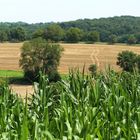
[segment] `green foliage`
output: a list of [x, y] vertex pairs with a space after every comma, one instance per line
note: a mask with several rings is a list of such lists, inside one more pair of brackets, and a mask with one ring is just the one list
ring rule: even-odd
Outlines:
[[137, 55], [134, 53], [130, 51], [122, 51], [122, 52], [118, 54], [117, 61], [117, 65], [119, 65], [123, 70], [131, 72], [136, 68]]
[[50, 82], [56, 82], [61, 80], [61, 77], [57, 70], [54, 70], [50, 71], [46, 74], [48, 74], [48, 78]]
[[101, 139], [99, 140], [120, 139], [125, 139], [129, 140], [134, 139], [140, 139], [140, 98], [139, 89], [140, 75], [136, 73], [128, 73], [124, 72], [120, 74], [118, 74], [113, 71], [109, 71], [103, 74], [98, 75], [94, 78], [87, 75], [86, 76], [82, 74], [78, 71], [70, 71], [69, 75], [65, 81], [50, 84], [46, 76], [41, 75], [39, 83], [35, 83], [35, 93], [27, 100], [26, 96], [25, 102], [15, 95], [13, 95], [7, 84], [0, 86], [0, 131], [0, 139], [20, 140], [61, 140], [65, 139], [70, 140], [79, 140], [81, 139], [88, 140]]
[[135, 36], [138, 44], [139, 43], [140, 45], [140, 33], [139, 33], [135, 34]]
[[93, 31], [91, 33], [90, 31], [87, 35], [87, 41], [92, 42], [92, 43], [99, 42], [100, 38], [99, 32]]
[[128, 41], [129, 35], [127, 34], [128, 35], [123, 35], [118, 37], [118, 42], [121, 43], [127, 43]]
[[97, 73], [97, 65], [95, 64], [91, 64], [88, 69], [90, 70], [88, 71], [90, 71], [92, 76], [95, 76]]
[[109, 36], [108, 44], [115, 44], [117, 41], [117, 36], [112, 34], [112, 35]]
[[0, 78], [0, 86], [2, 86], [6, 84], [7, 82], [7, 80], [5, 78], [1, 77]]
[[[59, 75], [57, 73], [57, 68], [59, 64], [60, 59], [62, 50], [63, 50], [60, 45], [56, 44], [51, 44], [47, 42], [47, 41], [40, 38], [36, 38], [38, 39], [34, 39], [28, 42], [25, 42], [22, 48], [21, 53], [20, 65], [24, 71], [25, 75], [25, 78], [27, 78], [31, 80], [37, 80], [38, 78], [39, 72], [40, 70], [45, 71], [43, 72], [50, 75], [51, 73]], [[52, 81], [52, 77], [56, 78], [54, 77], [56, 76], [50, 76]]]
[[135, 71], [133, 70], [140, 72], [140, 55], [134, 53], [130, 51], [121, 51], [123, 52], [119, 53], [117, 59], [118, 59], [117, 64], [118, 65], [124, 70], [130, 72]]
[[33, 33], [32, 38], [37, 38], [42, 37], [43, 39], [44, 35], [44, 30], [43, 29], [39, 29], [37, 30]]
[[72, 28], [68, 29], [68, 31], [66, 33], [65, 37], [67, 42], [71, 43], [75, 43], [79, 42], [82, 38], [83, 37], [83, 33], [82, 30], [81, 30], [78, 28], [70, 27]]
[[137, 42], [137, 41], [134, 35], [130, 35], [128, 38], [127, 42], [129, 45], [134, 44]]
[[45, 32], [45, 37], [44, 35], [45, 39], [57, 42], [61, 40], [62, 40], [64, 33], [63, 29], [58, 25], [57, 24], [53, 24], [48, 26], [46, 31]]
[[140, 72], [140, 55], [137, 55], [136, 62], [138, 71]]
[[[88, 36], [89, 32], [94, 31], [98, 32], [100, 35], [100, 41], [103, 42], [108, 42], [110, 34], [111, 35], [116, 35], [118, 39], [117, 42], [122, 43], [127, 43], [128, 41], [129, 36], [134, 35], [136, 39], [136, 42], [134, 41], [133, 43], [140, 43], [140, 36], [139, 38], [140, 28], [139, 24], [140, 22], [140, 17], [125, 16], [121, 16], [119, 17], [102, 18], [98, 19], [82, 19], [74, 21], [55, 23], [43, 23], [29, 24], [21, 22], [13, 23], [7, 23], [9, 22], [4, 23], [0, 23], [0, 30], [5, 32], [6, 33], [8, 37], [8, 41], [13, 41], [17, 42], [18, 41], [22, 41], [24, 37], [23, 38], [15, 37], [15, 30], [19, 27], [24, 29], [26, 34], [26, 35], [25, 39], [30, 40], [28, 39], [39, 37], [45, 37], [45, 38], [56, 42], [59, 41], [65, 41], [70, 42], [66, 36], [67, 31], [71, 28], [77, 28], [83, 31], [82, 36], [85, 35], [85, 37], [80, 37], [80, 41], [88, 41], [84, 38]], [[62, 30], [64, 31], [62, 36]]]
[[8, 36], [7, 36], [6, 32], [2, 31], [0, 31], [0, 42], [3, 42], [8, 40]]
[[74, 21], [66, 22], [64, 22], [60, 23], [60, 26], [65, 29], [69, 29], [71, 27], [75, 27], [79, 28], [85, 32], [87, 33], [94, 30], [100, 33], [100, 41], [103, 42], [108, 42], [109, 38], [109, 35], [114, 34], [118, 36], [116, 37], [120, 37], [122, 36], [134, 34], [134, 35], [140, 32], [140, 27], [139, 25], [140, 21], [140, 17], [124, 16], [117, 17], [117, 16], [115, 17], [104, 18], [96, 19], [86, 19], [82, 20], [82, 19]]
[[26, 32], [24, 28], [22, 27], [19, 27], [11, 29], [10, 34], [10, 41], [15, 42], [24, 41], [26, 38]]

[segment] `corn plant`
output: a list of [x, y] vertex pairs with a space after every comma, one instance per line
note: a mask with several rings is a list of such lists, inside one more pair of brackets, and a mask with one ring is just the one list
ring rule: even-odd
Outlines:
[[140, 75], [136, 72], [130, 74], [126, 72], [118, 73], [111, 70], [106, 71], [106, 73], [100, 73], [93, 77], [80, 72], [71, 70], [67, 78], [56, 83], [50, 83], [45, 75], [41, 74], [40, 78], [39, 83], [35, 83], [34, 88], [34, 94], [29, 98], [23, 100], [12, 92], [6, 83], [0, 85], [0, 139], [5, 140], [5, 139], [12, 140], [81, 140], [118, 140], [122, 139], [131, 140], [140, 140]]

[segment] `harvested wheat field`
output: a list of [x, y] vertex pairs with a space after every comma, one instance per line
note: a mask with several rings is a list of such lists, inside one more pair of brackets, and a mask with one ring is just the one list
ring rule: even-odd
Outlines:
[[[92, 44], [61, 44], [61, 45], [64, 49], [59, 68], [59, 72], [63, 74], [69, 73], [68, 72], [70, 67], [71, 68], [77, 67], [80, 68], [82, 70], [85, 63], [86, 69], [87, 70], [89, 65], [92, 64], [97, 64], [99, 70], [104, 70], [109, 64], [113, 69], [118, 70], [120, 70], [116, 63], [117, 54], [122, 51], [125, 50], [130, 50], [140, 54], [140, 47], [129, 46], [121, 45], [123, 46], [117, 45], [112, 45]], [[21, 70], [21, 68], [19, 66], [20, 52], [21, 46], [22, 48], [23, 43], [4, 43], [0, 44], [0, 70]], [[33, 89], [32, 86], [22, 85], [11, 85], [11, 89], [12, 88], [14, 92], [19, 93], [23, 97], [25, 97], [26, 93], [33, 93]]]
[[[119, 45], [111, 45], [93, 44], [61, 44], [61, 45], [64, 49], [61, 60], [59, 68], [59, 72], [63, 74], [68, 73], [69, 69], [70, 68], [77, 67], [81, 69], [82, 69], [85, 63], [86, 67], [86, 70], [90, 64], [97, 64], [99, 70], [104, 70], [109, 64], [113, 69], [118, 70], [119, 70], [119, 68], [116, 64], [116, 60], [117, 56], [118, 53], [124, 50], [130, 50], [140, 54], [140, 47], [133, 46]], [[22, 45], [22, 43], [3, 43], [1, 44], [0, 45], [0, 70], [21, 70], [20, 66], [19, 68], [20, 49]]]
[[63, 53], [60, 64], [59, 71], [62, 73], [67, 73], [69, 68], [76, 67], [82, 69], [85, 63], [86, 67], [87, 70], [89, 66], [91, 64], [97, 64], [99, 70], [105, 70], [109, 65], [115, 70], [120, 70], [120, 68], [116, 65], [117, 57], [118, 53], [124, 50], [128, 50], [133, 51], [136, 53], [140, 54], [140, 47], [136, 46], [131, 46], [121, 45], [123, 46], [117, 45], [110, 45], [92, 44], [62, 44], [65, 50]]

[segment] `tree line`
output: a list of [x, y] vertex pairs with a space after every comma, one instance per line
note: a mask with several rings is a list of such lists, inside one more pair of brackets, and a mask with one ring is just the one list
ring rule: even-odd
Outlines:
[[109, 44], [120, 43], [124, 43], [133, 44], [140, 43], [140, 24], [139, 26], [140, 21], [140, 17], [124, 16], [119, 17], [104, 18], [96, 19], [82, 19], [74, 21], [57, 23], [52, 23], [54, 22], [48, 23], [43, 23], [29, 24], [21, 22], [13, 23], [0, 23], [0, 42], [8, 41], [13, 42], [18, 42], [26, 40], [29, 40], [34, 38], [41, 37], [47, 40], [50, 40], [56, 42], [62, 41], [72, 43], [76, 43], [80, 41], [90, 43], [99, 42], [97, 41], [104, 42], [108, 42]]

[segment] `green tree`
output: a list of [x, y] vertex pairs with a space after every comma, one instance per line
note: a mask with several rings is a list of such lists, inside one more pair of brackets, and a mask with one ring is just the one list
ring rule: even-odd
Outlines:
[[128, 41], [129, 35], [122, 35], [118, 37], [118, 42], [121, 43], [127, 43]]
[[113, 34], [109, 36], [108, 44], [115, 44], [117, 41], [117, 36]]
[[140, 45], [140, 33], [139, 33], [135, 34], [135, 36], [138, 44], [139, 43]]
[[59, 64], [60, 59], [62, 50], [63, 50], [60, 45], [56, 44], [51, 44], [49, 43], [45, 40], [41, 38], [36, 38], [38, 39], [34, 39], [28, 42], [25, 42], [22, 48], [21, 53], [20, 65], [24, 71], [25, 75], [25, 78], [27, 78], [31, 80], [38, 80], [39, 71], [41, 70], [47, 74], [48, 74], [49, 80], [58, 80], [56, 79], [60, 78], [58, 72], [57, 73], [57, 68]]
[[65, 37], [67, 42], [72, 43], [76, 43], [80, 41], [82, 39], [83, 35], [83, 31], [78, 28], [71, 27], [71, 29], [70, 27], [66, 33]]
[[45, 39], [57, 42], [61, 40], [62, 40], [64, 33], [63, 29], [58, 25], [57, 24], [53, 24], [49, 26], [48, 26], [46, 31], [45, 32], [45, 37], [44, 35]]
[[117, 61], [117, 65], [119, 65], [122, 69], [126, 71], [131, 72], [136, 68], [137, 59], [137, 55], [131, 51], [122, 51], [122, 52], [118, 54]]
[[18, 27], [16, 30], [16, 36], [19, 42], [20, 41], [24, 41], [26, 38], [26, 32], [24, 28], [22, 27]]
[[11, 41], [16, 41], [14, 42], [20, 41], [24, 41], [26, 38], [26, 32], [24, 28], [22, 27], [16, 27], [18, 28], [13, 28], [11, 31], [10, 35]]
[[93, 32], [89, 32], [87, 36], [87, 40], [90, 42], [94, 43], [99, 41], [100, 39], [100, 37], [99, 32], [95, 31], [91, 31]]
[[3, 42], [8, 40], [8, 36], [7, 36], [6, 32], [2, 31], [0, 31], [0, 42]]
[[32, 38], [37, 38], [42, 37], [43, 39], [44, 35], [44, 30], [43, 29], [39, 29], [37, 30], [32, 34]]
[[131, 35], [128, 37], [127, 44], [132, 45], [130, 44], [135, 44], [137, 41], [135, 36], [133, 35]]

